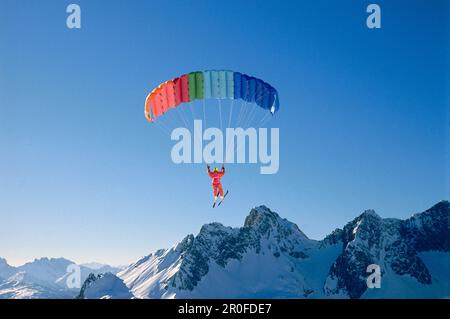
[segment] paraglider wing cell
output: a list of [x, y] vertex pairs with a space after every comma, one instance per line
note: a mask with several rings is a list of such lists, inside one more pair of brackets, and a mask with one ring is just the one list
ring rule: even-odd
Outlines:
[[197, 71], [186, 74], [163, 83], [153, 90], [146, 98], [144, 113], [148, 121], [152, 122], [158, 117], [166, 113], [169, 109], [178, 107], [181, 103], [186, 103], [201, 99], [241, 99], [249, 103], [254, 103], [264, 109], [270, 110], [273, 115], [279, 108], [278, 92], [272, 86], [262, 80], [239, 72], [235, 72], [227, 70], [210, 70], [202, 72]]

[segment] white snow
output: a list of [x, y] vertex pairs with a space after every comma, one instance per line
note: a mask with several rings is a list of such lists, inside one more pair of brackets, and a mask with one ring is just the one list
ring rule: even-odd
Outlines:
[[[79, 288], [67, 288], [66, 279], [69, 274], [67, 271], [67, 265], [75, 264], [71, 261], [63, 258], [41, 258], [17, 267], [12, 267], [7, 264], [6, 260], [0, 258], [0, 299], [9, 298], [73, 298], [79, 294]], [[108, 266], [95, 270], [89, 269], [80, 265], [81, 275], [81, 285], [91, 272], [96, 273], [103, 272], [104, 269], [113, 267]]]
[[102, 275], [92, 283], [88, 286], [84, 292], [84, 297], [87, 299], [129, 299], [134, 298], [132, 294], [123, 282], [123, 281], [113, 274], [107, 273]]
[[423, 252], [418, 254], [427, 267], [432, 277], [432, 283], [429, 285], [419, 283], [416, 278], [406, 275], [397, 275], [388, 265], [383, 265], [383, 275], [381, 279], [381, 288], [375, 288], [369, 289], [363, 294], [362, 298], [445, 298], [450, 298], [450, 252], [437, 252], [432, 251], [428, 252]]
[[[83, 282], [90, 272], [96, 274], [109, 269], [113, 271], [92, 278], [84, 291], [84, 297], [105, 299], [118, 298], [349, 298], [345, 289], [337, 290], [338, 279], [330, 274], [330, 269], [343, 250], [343, 243], [338, 240], [333, 245], [311, 240], [294, 224], [280, 217], [263, 205], [251, 211], [244, 228], [233, 228], [214, 223], [203, 226], [196, 238], [189, 234], [182, 242], [168, 249], [162, 249], [140, 259], [114, 275], [116, 268], [96, 263], [81, 265]], [[394, 248], [403, 239], [399, 229], [401, 221], [396, 219], [381, 219], [372, 209], [364, 213], [352, 230], [354, 239], [349, 241], [345, 249], [350, 254], [344, 256], [348, 262], [361, 262], [356, 252], [362, 252], [382, 268], [381, 288], [369, 289], [363, 293], [362, 298], [450, 298], [450, 252], [429, 251], [418, 254], [431, 274], [431, 284], [427, 285], [408, 275], [399, 275], [390, 268], [392, 253], [403, 252]], [[10, 267], [5, 260], [0, 258], [0, 298], [74, 298], [80, 291], [65, 288], [66, 267], [73, 262], [62, 258], [53, 259], [42, 258], [18, 267]], [[411, 219], [418, 228], [423, 223], [417, 214]], [[244, 238], [244, 246], [239, 245], [237, 238]], [[200, 275], [194, 271], [200, 269], [205, 272]], [[401, 258], [410, 258], [401, 254]]]

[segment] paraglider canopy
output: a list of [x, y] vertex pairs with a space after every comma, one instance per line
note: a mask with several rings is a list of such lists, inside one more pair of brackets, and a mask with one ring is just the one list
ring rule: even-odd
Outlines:
[[238, 72], [223, 70], [212, 70], [200, 72], [192, 72], [167, 81], [161, 84], [146, 97], [144, 114], [148, 121], [152, 122], [157, 118], [167, 112], [169, 109], [178, 107], [180, 104], [201, 99], [240, 99], [250, 103], [254, 103], [264, 109], [267, 109], [272, 115], [279, 110], [279, 100], [277, 90], [267, 83], [260, 79]]

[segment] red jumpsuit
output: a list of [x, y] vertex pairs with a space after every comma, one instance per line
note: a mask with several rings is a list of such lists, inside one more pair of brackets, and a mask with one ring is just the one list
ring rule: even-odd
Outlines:
[[225, 170], [222, 166], [222, 170], [220, 171], [213, 171], [211, 172], [208, 167], [208, 174], [212, 179], [212, 185], [214, 193], [214, 196], [217, 196], [219, 193], [222, 198], [223, 196], [223, 189], [220, 180], [224, 175], [225, 174]]

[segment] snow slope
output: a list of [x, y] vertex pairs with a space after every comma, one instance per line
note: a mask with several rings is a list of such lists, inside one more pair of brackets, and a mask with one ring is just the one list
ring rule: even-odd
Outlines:
[[97, 275], [91, 274], [88, 277], [82, 287], [80, 293], [76, 298], [83, 299], [129, 299], [133, 297], [132, 293], [129, 290], [120, 278], [111, 273], [106, 273]]
[[[0, 299], [56, 298], [74, 298], [79, 292], [80, 288], [68, 288], [67, 283], [67, 278], [71, 273], [67, 271], [67, 267], [75, 264], [71, 261], [63, 258], [41, 258], [17, 267], [13, 267], [7, 264], [6, 260], [0, 258]], [[91, 272], [97, 274], [108, 270], [119, 271], [113, 267], [105, 266], [95, 270], [80, 265], [81, 284]]]
[[0, 283], [2, 279], [7, 278], [14, 274], [16, 271], [15, 267], [9, 265], [5, 259], [1, 258], [0, 259]]
[[[196, 236], [188, 235], [179, 243], [168, 249], [161, 249], [129, 265], [115, 275], [115, 269], [106, 265], [92, 264], [80, 266], [83, 285], [81, 289], [67, 289], [67, 268], [72, 262], [62, 258], [54, 259], [42, 258], [18, 267], [9, 266], [4, 259], [0, 259], [0, 298], [130, 298], [450, 298], [450, 222], [450, 202], [442, 201], [425, 211], [405, 220], [379, 217], [373, 210], [368, 210], [322, 240], [318, 241], [309, 239], [295, 224], [283, 218], [265, 206], [260, 206], [251, 210], [242, 227], [233, 228], [214, 223], [204, 225]], [[367, 265], [378, 264], [381, 270], [381, 288], [371, 289], [367, 288]]]
[[[349, 223], [342, 229], [338, 229], [321, 241], [310, 240], [293, 224], [264, 206], [257, 207], [249, 213], [242, 228], [230, 228], [217, 223], [204, 225], [197, 236], [188, 235], [178, 244], [168, 249], [162, 249], [139, 260], [117, 274], [137, 298], [412, 298], [443, 298], [450, 297], [448, 267], [450, 252], [448, 221], [450, 212], [450, 202], [442, 201], [431, 208], [404, 221], [396, 219], [383, 219], [372, 210], [366, 211]], [[379, 264], [382, 274], [382, 284], [380, 289], [368, 289], [366, 282], [368, 274], [366, 270], [369, 264]]]

